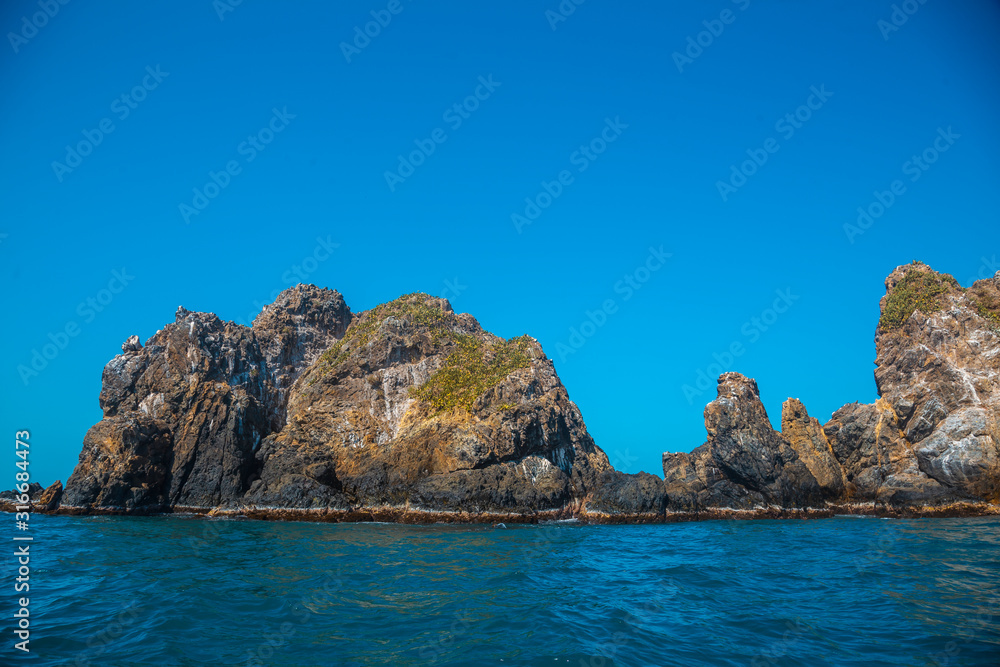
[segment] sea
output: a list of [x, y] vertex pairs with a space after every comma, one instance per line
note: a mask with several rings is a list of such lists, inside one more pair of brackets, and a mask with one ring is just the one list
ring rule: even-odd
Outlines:
[[[5, 609], [0, 664], [89, 666], [146, 665], [517, 665], [601, 667], [615, 665], [868, 665], [999, 665], [1000, 656], [1000, 518], [898, 520], [851, 517], [807, 520], [757, 520], [609, 526], [565, 522], [531, 525], [407, 525], [252, 521], [188, 516], [136, 517], [31, 516], [28, 592], [14, 592], [19, 572], [13, 515], [0, 515], [10, 523], [0, 601]], [[28, 599], [29, 653], [15, 648], [22, 596]]]

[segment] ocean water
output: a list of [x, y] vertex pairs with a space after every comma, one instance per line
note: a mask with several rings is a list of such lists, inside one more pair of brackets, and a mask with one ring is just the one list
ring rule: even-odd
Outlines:
[[[5, 614], [0, 663], [7, 665], [574, 665], [998, 665], [1000, 656], [1000, 519], [888, 520], [850, 517], [803, 521], [721, 521], [645, 526], [589, 526], [570, 523], [501, 527], [290, 523], [174, 517], [34, 517], [31, 521], [31, 654], [15, 651], [11, 614]], [[3, 607], [15, 610], [15, 558], [6, 558]]]

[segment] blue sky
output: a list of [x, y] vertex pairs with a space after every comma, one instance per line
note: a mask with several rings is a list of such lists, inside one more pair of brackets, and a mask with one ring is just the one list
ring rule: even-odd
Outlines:
[[[620, 469], [659, 473], [662, 451], [688, 451], [705, 440], [702, 412], [721, 368], [755, 376], [773, 422], [787, 396], [799, 397], [821, 422], [843, 403], [875, 399], [873, 335], [885, 276], [898, 265], [918, 258], [967, 282], [996, 272], [1000, 135], [1000, 10], [994, 1], [904, 3], [895, 17], [891, 2], [562, 2], [249, 2], [40, 3], [14, 0], [0, 10], [2, 76], [0, 270], [4, 286], [2, 433], [31, 429], [33, 478], [45, 484], [72, 472], [85, 431], [98, 420], [101, 369], [131, 333], [145, 340], [172, 319], [178, 305], [248, 322], [276, 292], [301, 280], [340, 290], [356, 313], [414, 290], [440, 295], [502, 337], [529, 333], [541, 341], [596, 439]], [[18, 373], [49, 342], [64, 345], [36, 376]], [[873, 215], [857, 227], [859, 206]]]

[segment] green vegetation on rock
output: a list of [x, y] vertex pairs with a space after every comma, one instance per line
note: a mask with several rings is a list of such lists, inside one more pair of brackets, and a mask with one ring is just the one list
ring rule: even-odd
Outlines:
[[444, 324], [448, 314], [440, 309], [427, 305], [426, 300], [432, 298], [425, 294], [413, 293], [398, 298], [393, 301], [378, 306], [350, 324], [343, 338], [338, 341], [319, 357], [324, 366], [335, 366], [345, 359], [354, 350], [366, 347], [383, 322], [391, 317], [430, 327], [434, 332], [436, 341], [440, 334], [439, 325]]
[[[474, 402], [489, 389], [499, 384], [515, 370], [529, 366], [531, 362], [530, 339], [525, 336], [489, 343], [473, 336], [456, 335], [456, 349], [447, 359], [442, 367], [422, 386], [410, 390], [411, 395], [430, 404], [435, 414], [458, 408], [471, 412]], [[500, 409], [514, 408], [509, 404], [504, 404]]]
[[989, 322], [994, 329], [1000, 329], [1000, 294], [994, 289], [990, 289], [979, 284], [968, 289], [967, 294], [968, 298], [975, 307], [979, 315]]
[[952, 276], [931, 271], [923, 271], [911, 270], [892, 288], [888, 295], [885, 307], [880, 319], [879, 326], [883, 331], [891, 331], [899, 329], [908, 318], [917, 310], [927, 314], [933, 313], [943, 308], [945, 304], [942, 298], [953, 287], [962, 289]]

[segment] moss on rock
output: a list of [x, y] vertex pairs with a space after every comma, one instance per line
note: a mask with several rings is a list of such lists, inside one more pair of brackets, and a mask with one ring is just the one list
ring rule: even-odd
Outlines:
[[[898, 330], [917, 309], [928, 315], [945, 307], [944, 296], [953, 288], [962, 289], [952, 276], [935, 272], [931, 270], [910, 270], [888, 293], [879, 324], [880, 329], [884, 331]], [[915, 261], [916, 265], [925, 266]]]
[[376, 307], [354, 320], [343, 337], [320, 356], [321, 363], [327, 367], [336, 366], [348, 356], [352, 350], [362, 349], [367, 346], [384, 321], [392, 317], [407, 321], [412, 324], [419, 324], [429, 327], [434, 331], [436, 340], [449, 314], [440, 308], [428, 305], [427, 301], [433, 297], [420, 293], [412, 293]]
[[499, 384], [515, 370], [529, 366], [531, 362], [530, 340], [526, 335], [505, 341], [501, 339], [487, 343], [474, 336], [456, 335], [456, 348], [446, 360], [443, 366], [424, 384], [410, 390], [412, 396], [430, 404], [435, 414], [459, 408], [470, 413], [476, 400], [489, 389]]
[[975, 284], [967, 290], [967, 296], [976, 309], [979, 315], [989, 322], [994, 329], [1000, 329], [1000, 293], [994, 288], [991, 289], [987, 281], [982, 281]]

